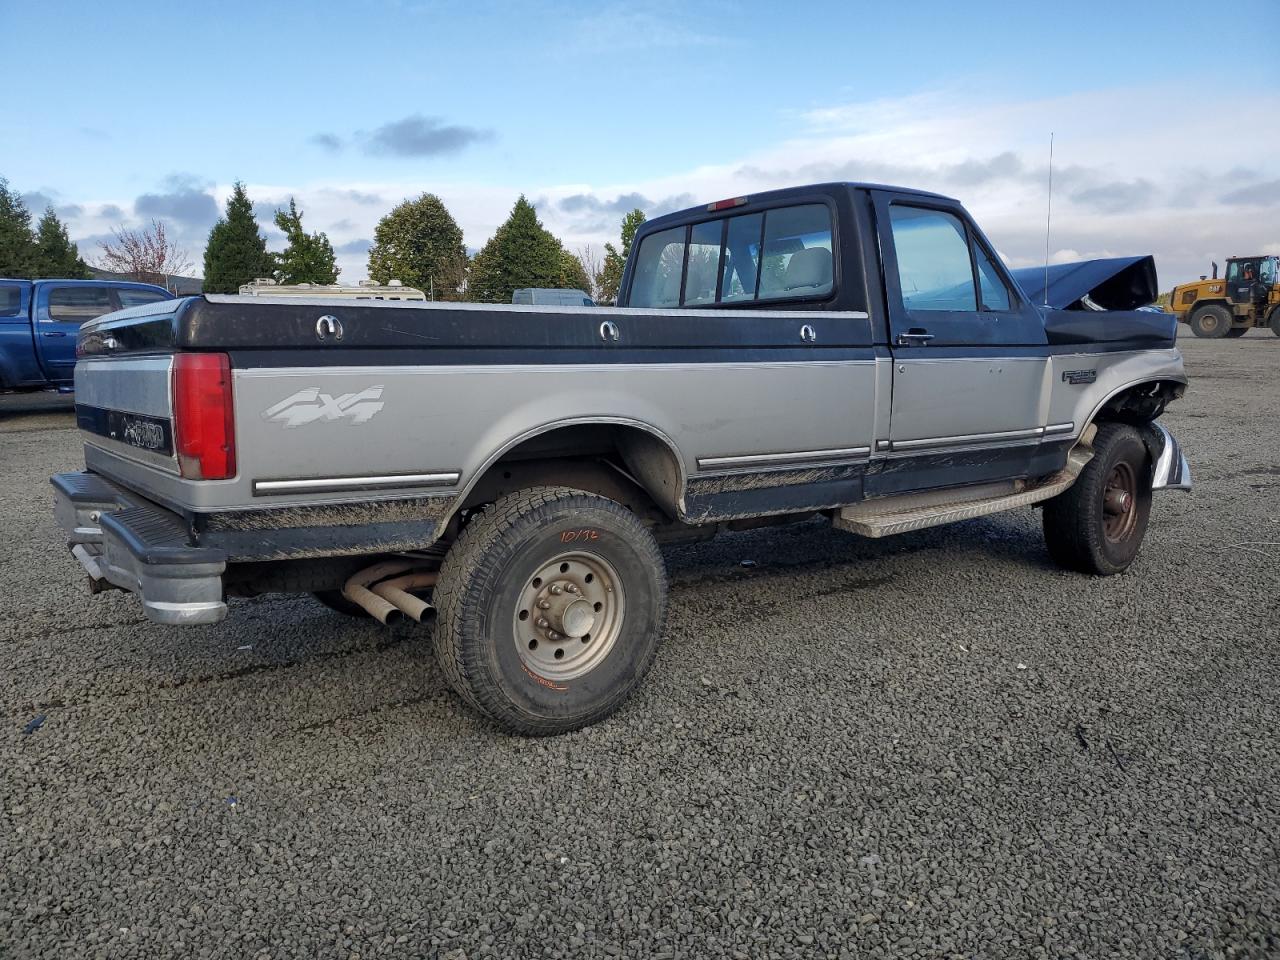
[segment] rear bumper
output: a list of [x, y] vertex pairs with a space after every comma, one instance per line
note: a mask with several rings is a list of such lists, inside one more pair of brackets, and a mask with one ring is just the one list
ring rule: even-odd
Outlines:
[[226, 616], [222, 577], [226, 567], [226, 553], [219, 549], [192, 545], [189, 528], [181, 516], [87, 471], [55, 475], [51, 480], [55, 493], [55, 516], [68, 537], [73, 553], [89, 575], [92, 592], [115, 587], [140, 595], [147, 618], [163, 624], [184, 625], [216, 623]]

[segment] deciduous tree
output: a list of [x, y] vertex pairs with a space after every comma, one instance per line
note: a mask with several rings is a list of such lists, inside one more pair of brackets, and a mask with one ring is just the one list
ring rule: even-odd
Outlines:
[[204, 257], [204, 292], [209, 293], [238, 293], [239, 287], [259, 277], [272, 276], [274, 266], [266, 248], [266, 243], [254, 218], [252, 206], [242, 182], [236, 181], [224, 215], [211, 229]]
[[562, 249], [560, 253], [560, 271], [557, 286], [568, 289], [579, 289], [591, 297], [594, 285], [577, 255], [567, 250]]
[[603, 265], [597, 275], [597, 281], [599, 289], [598, 299], [602, 302], [612, 302], [617, 300], [625, 263], [630, 254], [633, 241], [638, 228], [646, 219], [645, 214], [638, 208], [633, 210], [624, 217], [621, 229], [621, 252], [610, 243], [605, 244], [605, 256]]
[[286, 234], [287, 246], [283, 252], [275, 256], [275, 274], [278, 281], [285, 284], [309, 283], [316, 284], [336, 284], [339, 271], [332, 246], [326, 234], [322, 232], [307, 234], [302, 225], [302, 213], [297, 209], [295, 200], [291, 196], [288, 211], [277, 210], [274, 217], [275, 224]]
[[138, 229], [119, 227], [112, 229], [114, 240], [102, 242], [97, 265], [102, 269], [127, 276], [131, 280], [167, 286], [171, 277], [184, 274], [192, 268], [192, 262], [186, 251], [174, 246], [168, 239], [163, 221], [152, 220], [149, 226]]
[[467, 282], [467, 258], [461, 230], [439, 197], [425, 193], [415, 199], [404, 201], [380, 220], [375, 230], [374, 243], [369, 252], [368, 267], [370, 278], [383, 285], [393, 279], [422, 290], [438, 300], [460, 300]]

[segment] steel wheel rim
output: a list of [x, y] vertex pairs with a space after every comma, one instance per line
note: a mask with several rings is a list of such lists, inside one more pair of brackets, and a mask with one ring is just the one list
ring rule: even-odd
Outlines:
[[553, 557], [525, 579], [513, 616], [513, 632], [516, 649], [525, 668], [546, 679], [569, 680], [585, 675], [606, 659], [620, 635], [625, 609], [625, 593], [614, 567], [597, 554], [571, 550]]
[[1103, 495], [1103, 525], [1105, 535], [1110, 542], [1123, 542], [1132, 534], [1137, 524], [1137, 476], [1131, 464], [1122, 461], [1114, 465], [1104, 486]]

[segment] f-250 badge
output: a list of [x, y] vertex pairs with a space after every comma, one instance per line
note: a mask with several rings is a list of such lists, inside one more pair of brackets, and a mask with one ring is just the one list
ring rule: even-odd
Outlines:
[[333, 421], [346, 420], [353, 424], [365, 423], [382, 410], [385, 404], [380, 400], [384, 387], [377, 385], [355, 393], [344, 394], [336, 397], [320, 392], [319, 387], [310, 387], [297, 392], [264, 411], [261, 416], [268, 421], [282, 422], [286, 428], [294, 428], [320, 420]]

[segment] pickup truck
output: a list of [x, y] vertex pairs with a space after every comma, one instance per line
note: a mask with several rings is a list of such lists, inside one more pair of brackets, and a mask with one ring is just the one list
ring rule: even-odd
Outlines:
[[1157, 418], [1187, 385], [1172, 315], [1138, 310], [1157, 294], [1151, 257], [1059, 268], [1024, 290], [959, 203], [931, 192], [834, 182], [715, 202], [648, 221], [637, 233], [615, 308], [206, 297], [145, 305], [100, 318], [81, 329], [75, 389], [87, 471], [54, 476], [57, 516], [94, 590], [119, 587], [139, 594], [148, 617], [165, 624], [213, 624], [228, 614], [228, 597], [306, 591], [344, 614], [435, 621], [432, 642], [449, 683], [464, 700], [507, 730], [532, 735], [568, 731], [608, 716], [647, 674], [663, 631], [667, 586], [659, 543], [709, 537], [718, 531], [822, 517], [853, 534], [878, 537], [1038, 504], [1049, 554], [1059, 565], [1090, 575], [1115, 575], [1132, 565], [1148, 525], [1154, 490], [1190, 488], [1187, 459]]
[[77, 334], [82, 324], [101, 315], [137, 305], [173, 298], [164, 288], [144, 283], [84, 280], [24, 280], [0, 279], [0, 390], [27, 391], [55, 388], [68, 392], [72, 386]]

